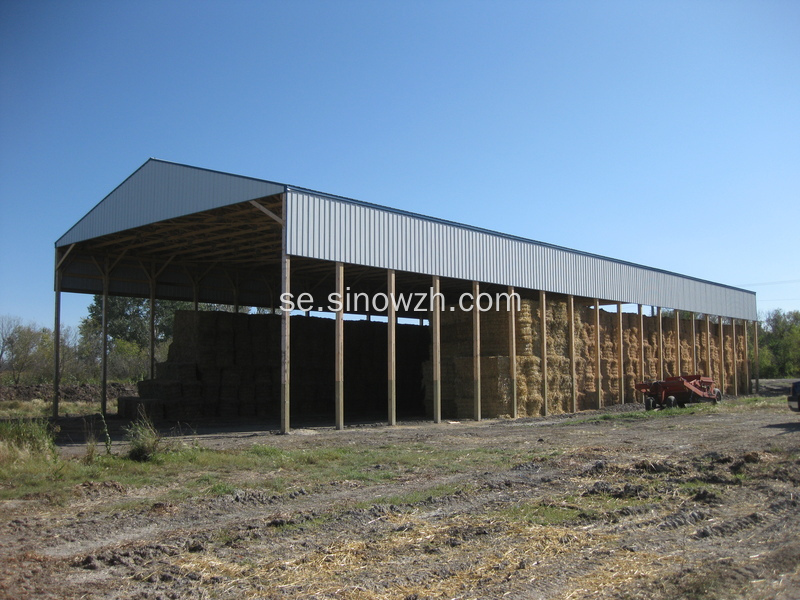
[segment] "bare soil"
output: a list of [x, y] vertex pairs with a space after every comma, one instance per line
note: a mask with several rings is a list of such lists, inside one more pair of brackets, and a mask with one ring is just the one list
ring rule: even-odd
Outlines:
[[124, 500], [145, 498], [148, 491], [110, 483], [84, 482], [65, 505], [52, 505], [41, 499], [5, 501], [0, 526], [0, 597], [16, 598], [222, 599], [389, 598], [650, 599], [704, 598], [792, 599], [800, 597], [800, 416], [786, 408], [783, 381], [766, 390], [776, 395], [773, 401], [726, 400], [726, 408], [643, 419], [624, 418], [624, 411], [643, 411], [639, 404], [550, 418], [433, 424], [429, 423], [296, 430], [292, 435], [237, 429], [196, 432], [197, 443], [218, 448], [242, 448], [257, 443], [284, 449], [415, 444], [429, 452], [458, 448], [467, 453], [506, 449], [523, 458], [487, 471], [454, 472], [446, 467], [412, 470], [388, 482], [369, 484], [345, 479], [273, 496], [245, 485], [229, 494], [180, 501], [124, 504]]

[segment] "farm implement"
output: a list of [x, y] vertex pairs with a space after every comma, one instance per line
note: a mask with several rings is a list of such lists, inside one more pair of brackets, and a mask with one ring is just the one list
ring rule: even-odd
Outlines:
[[668, 377], [661, 381], [644, 382], [635, 384], [635, 389], [645, 395], [645, 406], [646, 410], [669, 408], [677, 406], [683, 408], [687, 403], [709, 401], [715, 404], [723, 399], [721, 391], [714, 386], [713, 378], [696, 375], [686, 375], [684, 376]]

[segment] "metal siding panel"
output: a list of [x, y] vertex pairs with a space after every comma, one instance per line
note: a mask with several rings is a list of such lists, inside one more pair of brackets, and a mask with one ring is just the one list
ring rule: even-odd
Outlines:
[[722, 314], [750, 320], [756, 319], [754, 295], [747, 292], [614, 260], [456, 225], [347, 201], [292, 192], [289, 212], [292, 220], [290, 252], [302, 256], [467, 280], [472, 280], [620, 302], [675, 308], [701, 313]]

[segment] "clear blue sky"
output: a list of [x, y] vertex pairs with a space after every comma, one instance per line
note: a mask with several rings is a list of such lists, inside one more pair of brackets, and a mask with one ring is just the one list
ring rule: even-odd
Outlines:
[[[757, 291], [759, 310], [800, 308], [800, 1], [543, 2], [485, 1], [86, 2], [0, 0], [0, 314], [53, 326], [53, 242], [150, 156], [301, 186], [501, 231]], [[91, 297], [65, 293], [63, 321], [77, 326]]]

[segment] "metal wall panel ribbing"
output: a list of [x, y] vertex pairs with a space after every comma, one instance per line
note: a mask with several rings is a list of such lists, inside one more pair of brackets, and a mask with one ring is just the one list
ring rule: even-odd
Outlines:
[[57, 247], [165, 220], [284, 192], [284, 186], [276, 183], [150, 159], [106, 197], [55, 243]]
[[747, 291], [581, 252], [344, 199], [288, 188], [287, 252], [291, 255], [495, 284], [619, 302], [657, 306], [751, 320], [756, 320], [755, 294]]

